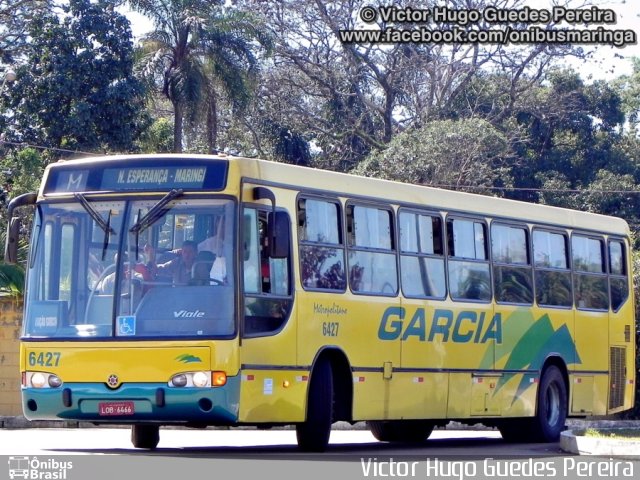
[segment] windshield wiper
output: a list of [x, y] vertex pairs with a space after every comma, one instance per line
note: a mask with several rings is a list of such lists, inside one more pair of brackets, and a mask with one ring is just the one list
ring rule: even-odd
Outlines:
[[92, 218], [100, 227], [105, 233], [110, 234], [116, 234], [115, 230], [110, 226], [110, 222], [111, 210], [109, 212], [109, 219], [107, 223], [102, 217], [92, 206], [81, 193], [75, 193], [74, 195], [76, 199], [78, 199], [83, 207]]
[[173, 200], [183, 195], [184, 191], [181, 189], [173, 189], [161, 199], [140, 219], [129, 229], [130, 232], [138, 235], [155, 223], [159, 219], [163, 217], [172, 207], [165, 208], [166, 205]]
[[109, 209], [108, 217], [106, 222], [81, 193], [75, 193], [74, 195], [76, 199], [78, 199], [80, 203], [86, 211], [101, 229], [104, 231], [105, 235], [103, 240], [102, 261], [104, 261], [110, 239], [110, 235], [117, 233], [111, 226], [111, 219], [112, 211]]

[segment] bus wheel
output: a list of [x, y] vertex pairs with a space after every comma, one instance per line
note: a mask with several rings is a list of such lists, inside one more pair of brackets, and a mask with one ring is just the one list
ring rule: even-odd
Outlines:
[[151, 449], [155, 449], [159, 442], [159, 426], [155, 425], [132, 425], [131, 430], [131, 439], [132, 443], [135, 448]]
[[387, 442], [395, 442], [416, 443], [425, 441], [429, 437], [433, 430], [434, 424], [428, 421], [420, 420], [406, 420], [402, 421], [368, 421], [367, 424], [372, 434], [377, 440]]
[[567, 414], [567, 390], [563, 375], [558, 367], [552, 365], [544, 371], [538, 392], [537, 401], [537, 410], [536, 415], [533, 420], [532, 431], [533, 436], [532, 440], [542, 442], [557, 442], [564, 427]]
[[333, 378], [330, 363], [325, 359], [321, 359], [313, 370], [308, 393], [306, 421], [296, 425], [296, 435], [299, 448], [305, 451], [323, 452], [328, 444], [331, 431], [333, 412]]

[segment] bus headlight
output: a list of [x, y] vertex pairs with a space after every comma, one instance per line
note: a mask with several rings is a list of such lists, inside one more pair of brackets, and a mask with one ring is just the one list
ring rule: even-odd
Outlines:
[[208, 375], [204, 372], [195, 372], [193, 375], [193, 380], [194, 386], [201, 388], [204, 387], [208, 386], [210, 383], [210, 375]]
[[174, 376], [173, 376], [171, 380], [171, 384], [176, 387], [183, 387], [187, 385], [187, 376], [184, 374], [179, 374]]
[[177, 388], [187, 387], [204, 388], [214, 386], [222, 386], [224, 383], [212, 383], [212, 377], [217, 378], [212, 374], [220, 372], [202, 371], [197, 371], [193, 372], [183, 372], [173, 375], [168, 383], [168, 387], [179, 387]]
[[59, 388], [63, 383], [62, 379], [56, 375], [48, 373], [42, 372], [25, 372], [23, 383], [24, 387], [41, 388]]

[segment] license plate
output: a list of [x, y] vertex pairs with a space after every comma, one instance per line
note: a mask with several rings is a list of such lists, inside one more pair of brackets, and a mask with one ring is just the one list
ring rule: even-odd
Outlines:
[[122, 402], [100, 402], [98, 405], [98, 412], [100, 416], [114, 416], [133, 415], [135, 412], [134, 406], [134, 402], [130, 401], [124, 401]]

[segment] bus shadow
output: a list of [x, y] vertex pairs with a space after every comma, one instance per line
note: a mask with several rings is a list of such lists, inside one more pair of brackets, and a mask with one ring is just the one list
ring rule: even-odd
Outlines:
[[100, 449], [50, 449], [58, 453], [110, 454], [132, 456], [151, 456], [193, 458], [205, 458], [231, 460], [320, 461], [347, 462], [359, 461], [363, 458], [375, 457], [380, 461], [392, 458], [398, 461], [423, 461], [430, 459], [453, 461], [480, 461], [490, 458], [498, 460], [509, 460], [564, 456], [569, 455], [559, 449], [559, 444], [511, 444], [499, 438], [457, 438], [455, 439], [432, 439], [420, 444], [410, 443], [406, 444], [377, 442], [363, 443], [331, 443], [325, 452], [319, 453], [301, 452], [295, 444], [230, 446], [222, 445], [183, 447], [159, 447], [154, 450], [145, 450], [130, 448]]

